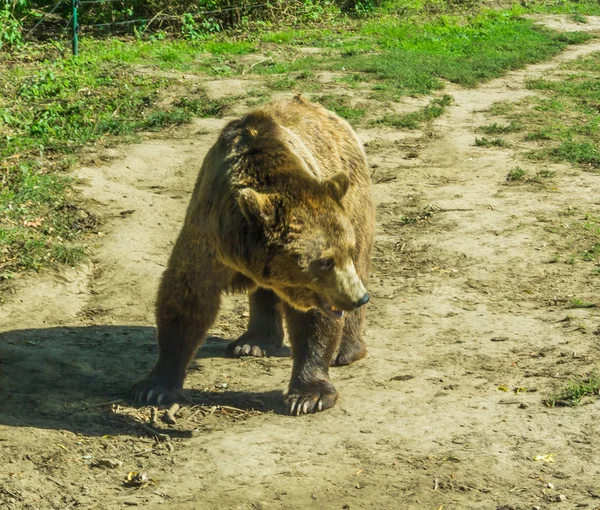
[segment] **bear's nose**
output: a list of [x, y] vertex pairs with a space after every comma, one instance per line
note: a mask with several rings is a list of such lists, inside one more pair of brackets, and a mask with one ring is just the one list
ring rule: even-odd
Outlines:
[[370, 297], [369, 293], [365, 293], [359, 300], [354, 303], [355, 308], [358, 308], [364, 305], [369, 302], [370, 298]]

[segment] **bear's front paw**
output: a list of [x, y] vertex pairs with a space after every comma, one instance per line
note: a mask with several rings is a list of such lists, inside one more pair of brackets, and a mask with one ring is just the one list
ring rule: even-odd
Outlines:
[[247, 332], [238, 339], [227, 346], [227, 357], [241, 357], [245, 356], [258, 357], [266, 357], [273, 356], [276, 354], [278, 347], [281, 343], [277, 337], [266, 337], [259, 335], [250, 334]]
[[182, 393], [182, 389], [178, 388], [168, 387], [153, 377], [149, 376], [142, 380], [135, 383], [130, 392], [132, 396], [137, 403], [149, 405], [168, 405], [176, 401], [186, 400]]
[[365, 357], [367, 353], [366, 345], [360, 341], [356, 340], [352, 341], [343, 339], [339, 352], [333, 359], [330, 366], [344, 366], [352, 364], [352, 363]]
[[331, 383], [327, 381], [319, 381], [314, 383], [303, 385], [290, 389], [285, 401], [287, 414], [296, 416], [321, 411], [333, 407], [336, 401], [338, 396], [337, 392]]

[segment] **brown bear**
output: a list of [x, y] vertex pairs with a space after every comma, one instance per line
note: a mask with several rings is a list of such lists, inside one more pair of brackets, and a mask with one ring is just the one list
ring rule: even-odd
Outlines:
[[282, 315], [286, 320], [294, 363], [286, 401], [287, 413], [296, 415], [314, 412], [333, 407], [338, 395], [329, 378], [329, 365], [347, 365], [365, 356], [366, 348], [361, 335], [369, 295], [366, 290], [374, 231], [374, 211], [365, 154], [359, 139], [346, 120], [298, 95], [291, 100], [273, 102], [229, 123], [204, 159], [183, 226], [162, 279], [157, 300], [158, 363], [147, 376], [132, 388], [137, 402], [163, 404], [180, 398], [187, 367], [218, 313], [222, 293], [230, 291], [250, 291], [250, 318], [247, 332], [229, 346], [229, 355], [272, 355], [283, 341]]

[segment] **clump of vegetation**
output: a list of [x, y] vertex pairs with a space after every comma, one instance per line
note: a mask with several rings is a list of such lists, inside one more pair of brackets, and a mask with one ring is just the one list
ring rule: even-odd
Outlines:
[[89, 143], [107, 143], [116, 136], [130, 138], [139, 130], [155, 130], [189, 121], [192, 116], [221, 116], [229, 104], [225, 101], [212, 101], [202, 95], [195, 99], [182, 99], [166, 110], [157, 106], [161, 88], [169, 85], [169, 80], [140, 75], [125, 66], [97, 60], [70, 60], [44, 61], [28, 66], [26, 62], [27, 56], [22, 54], [23, 62], [3, 63], [4, 72], [0, 82], [0, 154], [0, 278], [8, 278], [19, 269], [35, 269], [56, 263], [74, 264], [86, 255], [83, 243], [86, 236], [98, 232], [98, 220], [81, 210], [71, 189], [71, 180], [66, 173], [79, 148]]
[[[565, 259], [567, 263], [574, 263], [578, 260], [583, 262], [592, 263], [596, 265], [600, 264], [600, 218], [591, 214], [586, 214], [580, 219], [573, 217], [582, 213], [574, 209], [564, 211], [564, 217], [552, 222], [545, 227], [546, 231], [556, 235], [554, 243], [559, 251], [568, 253], [569, 257]], [[557, 254], [556, 261], [560, 260], [561, 256]], [[574, 304], [578, 304], [577, 300]]]
[[510, 147], [510, 143], [505, 140], [501, 138], [497, 138], [489, 139], [485, 137], [480, 138], [475, 138], [475, 146], [484, 147], [494, 147], [505, 148]]
[[390, 114], [374, 121], [375, 124], [382, 124], [395, 127], [407, 129], [417, 129], [425, 122], [430, 121], [441, 116], [445, 112], [446, 108], [452, 104], [453, 100], [453, 96], [445, 94], [442, 97], [431, 100], [428, 105], [414, 112], [403, 114]]
[[592, 373], [587, 376], [583, 377], [576, 381], [571, 382], [560, 392], [548, 398], [544, 403], [549, 407], [562, 407], [567, 406], [572, 407], [580, 404], [585, 397], [592, 396], [596, 396], [600, 395], [600, 376], [596, 373]]
[[508, 124], [504, 125], [503, 124], [493, 123], [479, 128], [478, 131], [488, 135], [495, 135], [512, 133], [520, 131], [524, 128], [518, 123], [513, 121]]
[[324, 95], [314, 99], [329, 109], [333, 111], [350, 122], [353, 123], [360, 121], [366, 112], [364, 108], [351, 106], [351, 99], [349, 96], [341, 95]]
[[600, 78], [600, 51], [562, 65], [560, 79], [549, 77], [527, 81], [527, 87], [536, 92], [535, 96], [514, 104], [507, 110], [499, 113], [510, 120], [510, 125], [518, 125], [527, 131], [523, 139], [529, 142], [537, 142], [541, 145], [527, 154], [530, 158], [540, 160], [548, 159], [559, 162], [569, 162], [587, 171], [600, 172], [600, 118], [598, 85]]
[[520, 182], [530, 184], [542, 184], [546, 183], [548, 179], [555, 177], [556, 172], [552, 170], [547, 169], [543, 169], [538, 171], [532, 176], [527, 175], [527, 171], [520, 167], [515, 167], [508, 172], [506, 179], [507, 182], [512, 183]]
[[527, 172], [523, 169], [519, 167], [510, 170], [506, 178], [507, 182], [523, 181], [525, 178]]
[[575, 308], [594, 308], [598, 306], [594, 303], [590, 302], [577, 298], [573, 298], [569, 301], [568, 306], [568, 308], [574, 309]]

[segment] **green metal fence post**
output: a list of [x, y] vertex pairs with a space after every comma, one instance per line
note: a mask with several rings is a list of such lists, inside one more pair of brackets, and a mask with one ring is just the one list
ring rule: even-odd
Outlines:
[[72, 28], [73, 36], [72, 45], [73, 55], [76, 56], [78, 55], [78, 34], [79, 28], [78, 24], [77, 11], [79, 4], [79, 0], [72, 0], [71, 4], [72, 8]]

